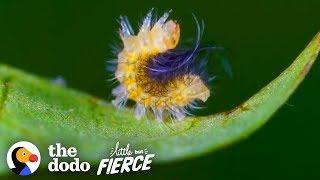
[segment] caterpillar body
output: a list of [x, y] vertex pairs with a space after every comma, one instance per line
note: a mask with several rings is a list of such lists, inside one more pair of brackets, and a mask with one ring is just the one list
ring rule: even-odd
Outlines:
[[200, 47], [200, 39], [203, 31], [195, 17], [198, 32], [195, 43], [189, 48], [181, 48], [177, 47], [180, 39], [180, 26], [176, 21], [168, 20], [169, 15], [171, 11], [166, 12], [158, 19], [153, 19], [153, 12], [151, 9], [144, 19], [138, 33], [134, 34], [131, 26], [126, 17], [120, 15], [120, 28], [119, 32], [122, 43], [122, 48], [116, 54], [117, 58], [115, 72], [115, 79], [121, 84], [113, 89], [112, 93], [115, 98], [111, 103], [120, 108], [125, 105], [128, 99], [135, 101], [135, 116], [139, 119], [146, 114], [147, 110], [151, 110], [154, 114], [157, 121], [161, 122], [164, 118], [169, 117], [174, 120], [183, 120], [188, 113], [188, 109], [197, 108], [196, 100], [204, 102], [210, 97], [210, 91], [207, 85], [208, 79], [205, 72], [206, 61], [201, 59], [197, 59], [200, 52], [210, 49], [210, 47]]

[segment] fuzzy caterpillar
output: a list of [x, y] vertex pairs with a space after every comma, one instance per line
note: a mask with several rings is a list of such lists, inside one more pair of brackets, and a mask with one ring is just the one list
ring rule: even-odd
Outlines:
[[199, 24], [195, 17], [197, 25], [198, 32], [196, 40], [194, 44], [191, 48], [177, 48], [180, 38], [180, 25], [175, 21], [171, 20], [167, 20], [171, 11], [166, 12], [158, 19], [153, 19], [153, 12], [151, 9], [144, 19], [139, 32], [135, 35], [126, 17], [120, 16], [120, 36], [122, 41], [123, 47], [117, 54], [117, 66], [115, 70], [115, 78], [121, 84], [112, 90], [112, 94], [116, 98], [111, 102], [119, 108], [125, 105], [128, 99], [135, 101], [135, 116], [139, 119], [145, 115], [147, 109], [152, 110], [157, 121], [161, 122], [164, 117], [170, 117], [175, 120], [183, 120], [188, 113], [188, 108], [196, 108], [196, 99], [204, 102], [210, 97], [210, 91], [207, 85], [207, 79], [205, 73], [205, 61], [197, 60], [197, 57], [201, 51], [209, 49], [211, 47], [200, 47], [200, 40], [202, 32]]

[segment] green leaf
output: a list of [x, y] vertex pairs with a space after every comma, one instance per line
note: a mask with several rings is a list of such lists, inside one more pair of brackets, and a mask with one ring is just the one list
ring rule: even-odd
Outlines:
[[[209, 116], [189, 118], [182, 122], [170, 123], [158, 123], [153, 120], [136, 120], [131, 109], [117, 110], [109, 103], [78, 91], [57, 86], [46, 80], [13, 68], [0, 64], [0, 147], [1, 161], [5, 162], [5, 155], [10, 146], [17, 141], [25, 140], [30, 141], [39, 147], [42, 154], [42, 164], [44, 167], [49, 160], [47, 146], [60, 141], [63, 145], [76, 147], [80, 158], [97, 164], [101, 158], [106, 158], [111, 149], [118, 140], [121, 144], [130, 143], [132, 148], [148, 148], [149, 152], [156, 153], [156, 162], [162, 162], [193, 157], [208, 152], [216, 150], [246, 137], [263, 125], [280, 106], [286, 101], [306, 75], [316, 58], [320, 48], [320, 33], [318, 33], [303, 52], [299, 56], [282, 74], [244, 103], [229, 111]], [[0, 172], [8, 172], [7, 168], [4, 163], [0, 163]]]

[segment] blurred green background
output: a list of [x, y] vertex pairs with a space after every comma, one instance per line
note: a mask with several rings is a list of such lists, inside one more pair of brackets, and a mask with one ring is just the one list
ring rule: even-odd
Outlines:
[[[48, 78], [63, 76], [69, 86], [109, 100], [111, 87], [107, 79], [109, 75], [105, 70], [106, 59], [113, 58], [108, 45], [118, 41], [117, 31], [118, 27], [117, 19], [120, 14], [128, 16], [136, 29], [143, 17], [151, 7], [156, 7], [159, 15], [165, 10], [173, 9], [172, 17], [181, 23], [182, 38], [195, 37], [195, 26], [191, 14], [195, 13], [199, 19], [204, 19], [206, 27], [203, 41], [212, 41], [228, 49], [228, 58], [231, 64], [234, 75], [234, 79], [227, 79], [223, 73], [213, 87], [213, 96], [207, 104], [206, 112], [214, 113], [232, 108], [245, 100], [277, 76], [287, 67], [305, 46], [308, 41], [320, 30], [320, 0], [312, 0], [226, 1], [222, 0], [202, 1], [131, 1], [127, 0], [115, 1], [86, 1], [74, 0], [30, 1], [1, 0], [0, 5], [0, 62], [8, 64]], [[131, 177], [136, 179], [147, 178], [161, 179], [168, 178], [255, 179], [320, 179], [320, 118], [319, 111], [320, 93], [319, 79], [320, 69], [318, 61], [306, 79], [292, 97], [273, 117], [266, 125], [247, 139], [217, 152], [193, 159], [160, 165], [153, 164], [151, 171], [112, 176], [119, 179]], [[45, 169], [32, 176], [40, 179], [48, 173]], [[75, 176], [79, 178], [88, 174], [67, 174], [68, 178]], [[110, 176], [94, 177], [91, 178], [111, 178]]]

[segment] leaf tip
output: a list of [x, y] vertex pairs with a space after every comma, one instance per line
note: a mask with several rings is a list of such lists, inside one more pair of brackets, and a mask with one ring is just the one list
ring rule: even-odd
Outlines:
[[317, 43], [320, 45], [320, 31], [316, 34], [315, 38]]

